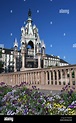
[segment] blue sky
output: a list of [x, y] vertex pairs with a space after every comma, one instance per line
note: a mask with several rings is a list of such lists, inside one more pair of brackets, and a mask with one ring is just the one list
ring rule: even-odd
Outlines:
[[[56, 56], [58, 56], [71, 64], [76, 64], [76, 0], [0, 0], [0, 44], [4, 44], [4, 47], [7, 48], [12, 48], [13, 46], [14, 39], [17, 38], [18, 40], [19, 46], [20, 48], [20, 41], [21, 31], [21, 27], [24, 26], [24, 21], [25, 23], [28, 17], [28, 12], [29, 8], [31, 9], [32, 13], [33, 24], [37, 24], [36, 25], [39, 31], [40, 39], [43, 40], [44, 40], [46, 47], [46, 53], [48, 54], [52, 54]], [[60, 13], [60, 12], [61, 9], [65, 11]]]

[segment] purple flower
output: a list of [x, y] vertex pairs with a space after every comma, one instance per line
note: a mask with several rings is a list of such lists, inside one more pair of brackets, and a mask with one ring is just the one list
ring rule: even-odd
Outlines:
[[26, 115], [27, 115], [28, 111], [28, 108], [25, 109], [23, 114]]
[[75, 89], [75, 87], [72, 87], [72, 89]]
[[60, 100], [59, 103], [63, 103], [64, 101], [65, 100]]
[[67, 85], [64, 87], [67, 88], [69, 86]]
[[2, 94], [1, 90], [0, 93], [1, 94]]
[[6, 83], [2, 82], [1, 81], [0, 85], [4, 85]]
[[71, 105], [67, 107], [71, 108], [75, 108], [74, 107], [73, 105]]

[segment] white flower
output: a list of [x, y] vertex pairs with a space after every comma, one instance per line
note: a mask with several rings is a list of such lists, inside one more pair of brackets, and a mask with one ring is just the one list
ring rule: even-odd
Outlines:
[[17, 91], [15, 89], [11, 91], [13, 92], [13, 93]]
[[9, 96], [13, 93], [11, 92], [9, 92], [5, 95]]
[[11, 114], [11, 115], [15, 115], [17, 113], [14, 112], [12, 113]]
[[54, 101], [53, 97], [48, 97], [49, 102], [50, 101]]
[[69, 109], [65, 109], [64, 112], [67, 112], [68, 110]]
[[16, 109], [16, 114], [19, 113], [19, 110]]
[[64, 108], [58, 108], [59, 111], [64, 111], [66, 109]]
[[7, 113], [7, 115], [11, 115], [12, 113], [12, 111], [10, 109]]
[[46, 107], [52, 109], [53, 108], [51, 104], [50, 104]]
[[76, 101], [74, 101], [70, 104], [72, 105], [76, 104]]
[[59, 99], [60, 99], [62, 98], [58, 95], [54, 95], [54, 98]]
[[2, 102], [6, 101], [7, 97], [5, 96], [2, 100]]

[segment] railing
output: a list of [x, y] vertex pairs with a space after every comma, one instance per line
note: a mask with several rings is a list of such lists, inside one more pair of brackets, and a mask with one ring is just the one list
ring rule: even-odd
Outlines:
[[[0, 82], [4, 82], [9, 85], [13, 85], [12, 86], [21, 84], [21, 82], [27, 82], [30, 87], [33, 85], [35, 85], [40, 88], [48, 90], [48, 89], [55, 90], [60, 89], [64, 86], [64, 82], [65, 84], [70, 83], [70, 85], [76, 87], [76, 70], [76, 65], [73, 66], [57, 67], [46, 68], [40, 69], [36, 68], [38, 69], [27, 69], [26, 71], [22, 71], [18, 72], [8, 73], [0, 74]], [[72, 73], [71, 69], [72, 70], [74, 71], [74, 75], [75, 75], [74, 77], [72, 77]], [[69, 70], [69, 77], [67, 77], [68, 72]], [[65, 73], [64, 77], [62, 71], [63, 73], [63, 70]], [[59, 72], [60, 70], [60, 74]]]

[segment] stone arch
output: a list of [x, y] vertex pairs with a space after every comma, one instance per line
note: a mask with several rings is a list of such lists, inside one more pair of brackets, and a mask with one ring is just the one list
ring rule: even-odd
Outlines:
[[27, 48], [30, 49], [34, 49], [34, 45], [33, 41], [30, 40], [27, 45]]

